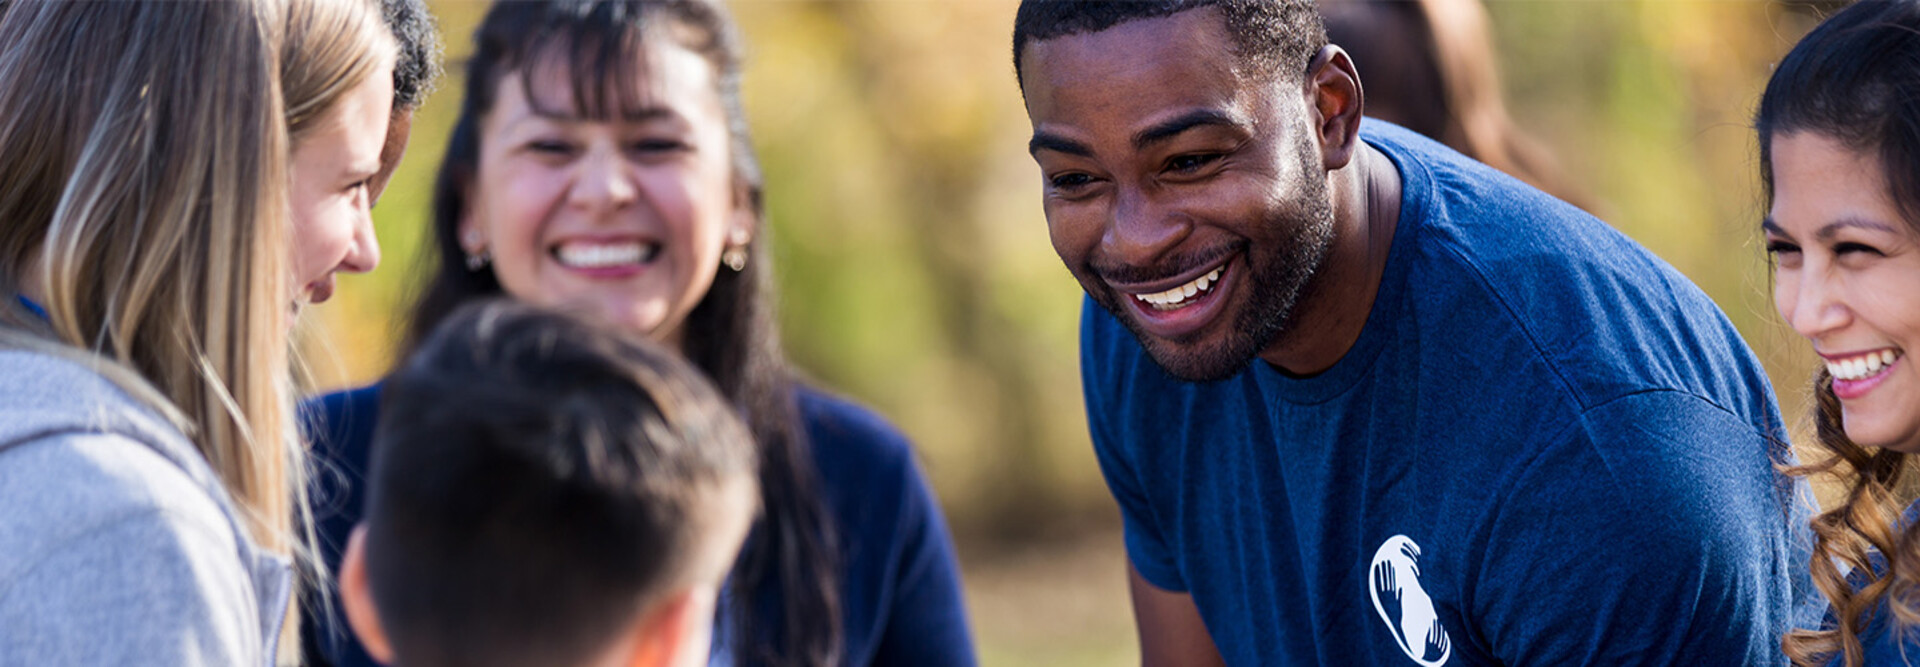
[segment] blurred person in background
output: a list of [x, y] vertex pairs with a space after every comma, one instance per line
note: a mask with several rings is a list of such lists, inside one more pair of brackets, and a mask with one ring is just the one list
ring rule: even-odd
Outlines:
[[1920, 370], [1905, 357], [1909, 349], [1920, 349], [1920, 1], [1868, 0], [1839, 11], [1804, 37], [1776, 67], [1762, 97], [1756, 119], [1762, 179], [1770, 206], [1762, 227], [1772, 262], [1775, 304], [1782, 318], [1811, 344], [1824, 363], [1813, 383], [1815, 433], [1827, 456], [1797, 470], [1802, 474], [1832, 474], [1842, 483], [1842, 502], [1814, 518], [1815, 554], [1810, 563], [1815, 581], [1833, 605], [1824, 623], [1787, 634], [1784, 645], [1796, 665], [1903, 665], [1920, 656], [1920, 597], [1920, 531], [1912, 528], [1920, 506], [1912, 504], [1911, 465], [1920, 448]]
[[1174, 0], [1124, 3], [1028, 0], [1016, 15], [1012, 44], [1053, 246], [1087, 294], [1080, 327], [1083, 384], [1095, 453], [1121, 511], [1141, 651], [1146, 665], [1658, 665], [1779, 664], [1781, 634], [1813, 609], [1811, 589], [1794, 585], [1805, 564], [1804, 484], [1775, 470], [1787, 457], [1783, 426], [1762, 367], [1718, 308], [1678, 271], [1598, 219], [1421, 135], [1363, 116], [1363, 87], [1351, 59], [1328, 41], [1309, 0]]
[[296, 647], [288, 610], [297, 594], [289, 559], [303, 557], [305, 456], [295, 436], [289, 332], [303, 305], [327, 300], [335, 272], [369, 270], [378, 259], [366, 213], [366, 183], [377, 168], [391, 94], [386, 81], [394, 54], [371, 4], [357, 0], [294, 0], [290, 2], [162, 3], [19, 3], [0, 11], [0, 155], [0, 295], [0, 504], [0, 664], [270, 665]]
[[1577, 206], [1582, 202], [1569, 186], [1549, 153], [1517, 127], [1505, 105], [1488, 16], [1481, 0], [1322, 0], [1320, 4], [1329, 41], [1344, 48], [1366, 80], [1367, 115], [1406, 127]]
[[[411, 315], [409, 350], [461, 303], [502, 294], [540, 305], [577, 307], [681, 351], [740, 409], [759, 445], [762, 516], [727, 583], [725, 607], [716, 623], [715, 662], [747, 665], [971, 665], [974, 661], [951, 541], [944, 519], [903, 435], [870, 411], [797, 381], [783, 358], [774, 322], [760, 173], [740, 105], [738, 36], [723, 8], [707, 0], [612, 2], [570, 1], [495, 4], [476, 32], [463, 105], [435, 190], [433, 275]], [[348, 485], [344, 516], [323, 526], [322, 543], [339, 544], [346, 536], [331, 527], [358, 521], [368, 444], [379, 408], [380, 384], [321, 398], [319, 453], [344, 471]], [[340, 665], [372, 664], [361, 646], [348, 642], [327, 656]]]

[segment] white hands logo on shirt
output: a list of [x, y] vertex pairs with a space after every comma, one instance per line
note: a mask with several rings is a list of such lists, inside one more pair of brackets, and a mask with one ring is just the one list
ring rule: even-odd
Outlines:
[[1395, 535], [1384, 542], [1374, 554], [1369, 572], [1369, 592], [1375, 607], [1405, 655], [1424, 667], [1441, 667], [1451, 656], [1451, 640], [1438, 618], [1431, 598], [1424, 590], [1419, 581], [1418, 558], [1422, 549], [1407, 536]]

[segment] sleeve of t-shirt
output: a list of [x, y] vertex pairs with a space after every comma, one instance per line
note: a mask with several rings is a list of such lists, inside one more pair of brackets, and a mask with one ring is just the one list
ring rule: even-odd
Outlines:
[[1479, 641], [1506, 665], [1555, 665], [1779, 664], [1783, 661], [1777, 644], [1790, 612], [1789, 501], [1770, 460], [1775, 444], [1759, 429], [1701, 399], [1677, 392], [1654, 392], [1625, 397], [1591, 409], [1568, 431], [1547, 440], [1497, 503], [1469, 604]]
[[871, 664], [881, 666], [971, 667], [976, 661], [964, 607], [955, 550], [937, 499], [910, 458], [904, 463], [899, 530], [900, 547], [894, 578], [892, 612]]
[[0, 665], [242, 665], [261, 658], [249, 606], [238, 603], [249, 594], [235, 583], [246, 579], [230, 541], [200, 532], [164, 512], [157, 510], [127, 516], [50, 551], [0, 593]]
[[1117, 407], [1118, 373], [1111, 365], [1121, 359], [1129, 341], [1118, 336], [1132, 338], [1097, 305], [1088, 300], [1083, 305], [1081, 357], [1082, 383], [1090, 435], [1097, 460], [1110, 491], [1121, 510], [1125, 545], [1130, 562], [1146, 581], [1163, 590], [1185, 593], [1187, 586], [1177, 567], [1173, 551], [1160, 528], [1138, 469], [1130, 457], [1137, 454], [1113, 434], [1115, 416], [1121, 412]]

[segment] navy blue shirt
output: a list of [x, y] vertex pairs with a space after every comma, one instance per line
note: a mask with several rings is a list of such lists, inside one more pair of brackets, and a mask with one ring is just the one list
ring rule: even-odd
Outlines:
[[1132, 565], [1155, 587], [1189, 593], [1222, 655], [1231, 665], [1713, 665], [1782, 663], [1779, 635], [1816, 605], [1804, 573], [1807, 547], [1805, 485], [1774, 472], [1786, 440], [1775, 402], [1759, 364], [1714, 303], [1674, 269], [1597, 219], [1406, 130], [1369, 119], [1362, 138], [1392, 158], [1404, 182], [1400, 218], [1376, 300], [1356, 344], [1333, 367], [1312, 377], [1291, 377], [1258, 359], [1237, 376], [1215, 383], [1184, 383], [1162, 372], [1119, 321], [1089, 300], [1082, 308], [1083, 383], [1098, 460], [1125, 517], [1125, 542]]
[[[834, 525], [841, 558], [840, 584], [846, 665], [971, 665], [975, 663], [952, 543], [940, 508], [916, 465], [910, 443], [886, 421], [864, 408], [807, 387], [797, 392], [801, 416], [819, 474], [820, 490]], [[320, 397], [307, 406], [320, 468], [314, 500], [321, 553], [331, 571], [337, 571], [344, 544], [362, 515], [365, 478], [379, 405], [379, 384]], [[305, 605], [305, 642], [309, 663], [360, 667], [377, 665], [357, 643], [337, 606], [331, 622], [319, 623], [313, 605]]]

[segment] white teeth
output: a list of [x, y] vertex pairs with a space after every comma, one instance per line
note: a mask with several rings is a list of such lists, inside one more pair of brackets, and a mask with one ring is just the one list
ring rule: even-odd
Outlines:
[[1137, 298], [1158, 310], [1171, 310], [1181, 307], [1186, 300], [1206, 291], [1213, 285], [1220, 275], [1221, 269], [1215, 269], [1191, 282], [1159, 293], [1142, 295], [1136, 295]]
[[1841, 360], [1827, 362], [1826, 366], [1829, 373], [1835, 378], [1841, 380], [1858, 380], [1877, 375], [1901, 356], [1896, 350], [1887, 349]]
[[650, 259], [657, 249], [657, 245], [634, 242], [614, 244], [598, 244], [577, 242], [562, 245], [555, 252], [556, 258], [564, 265], [579, 268], [601, 268], [642, 263]]

